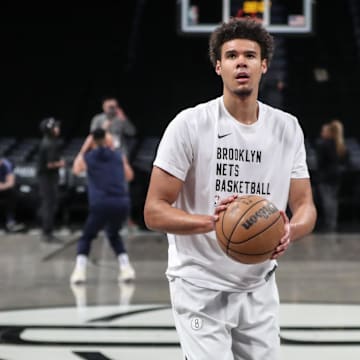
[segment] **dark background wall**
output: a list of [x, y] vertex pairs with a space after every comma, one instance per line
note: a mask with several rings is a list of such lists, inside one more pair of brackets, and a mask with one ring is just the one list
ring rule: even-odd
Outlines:
[[[128, 114], [143, 135], [160, 135], [168, 122], [179, 110], [221, 94], [221, 83], [214, 73], [207, 57], [207, 37], [178, 36], [176, 25], [176, 0], [123, 0], [115, 2], [99, 2], [83, 5], [50, 2], [40, 8], [33, 4], [24, 7], [4, 2], [0, 15], [1, 65], [1, 96], [0, 117], [2, 124], [1, 135], [39, 136], [38, 123], [43, 117], [51, 115], [63, 120], [63, 133], [66, 137], [81, 136], [87, 133], [91, 117], [100, 110], [100, 99], [105, 93], [117, 96]], [[347, 2], [330, 2], [326, 0], [318, 0], [316, 4], [316, 26], [313, 36], [286, 38], [289, 72], [285, 103], [288, 110], [299, 117], [306, 133], [310, 136], [316, 136], [321, 123], [333, 116], [342, 116], [347, 132], [357, 134], [357, 101], [358, 62]], [[320, 84], [314, 81], [313, 70], [317, 65], [328, 69], [331, 78], [328, 82]]]

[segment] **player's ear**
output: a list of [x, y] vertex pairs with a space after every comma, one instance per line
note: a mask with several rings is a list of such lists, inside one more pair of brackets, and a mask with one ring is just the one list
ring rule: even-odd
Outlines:
[[215, 72], [218, 73], [216, 74], [220, 76], [221, 74], [221, 64], [220, 60], [217, 60], [215, 68]]
[[262, 68], [262, 74], [266, 74], [266, 73], [268, 69], [268, 64], [267, 59], [263, 59], [262, 62], [261, 66]]

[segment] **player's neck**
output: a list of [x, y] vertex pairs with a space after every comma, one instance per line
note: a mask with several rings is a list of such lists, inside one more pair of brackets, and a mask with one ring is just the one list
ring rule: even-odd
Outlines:
[[227, 110], [235, 119], [241, 123], [248, 125], [255, 123], [258, 119], [258, 105], [257, 98], [251, 95], [247, 97], [239, 97], [234, 95], [230, 95], [224, 92], [224, 104]]

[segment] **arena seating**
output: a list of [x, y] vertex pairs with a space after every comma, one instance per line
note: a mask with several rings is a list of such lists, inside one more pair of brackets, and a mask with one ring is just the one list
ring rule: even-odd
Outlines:
[[[31, 222], [35, 222], [39, 203], [36, 168], [37, 152], [40, 141], [40, 138], [30, 138], [20, 139], [13, 137], [0, 137], [0, 154], [11, 161], [14, 165], [17, 182], [20, 206], [18, 206], [21, 217]], [[73, 161], [85, 139], [80, 137], [65, 140], [62, 147], [62, 153], [67, 165], [64, 169], [60, 169], [59, 174], [60, 206], [58, 216], [58, 220], [65, 225], [69, 225], [77, 221], [82, 222], [87, 214], [87, 185], [86, 174], [78, 176], [74, 175], [71, 170]], [[144, 226], [142, 216], [142, 211], [153, 160], [159, 139], [156, 137], [144, 137], [146, 138], [131, 139], [128, 147], [131, 151], [130, 160], [136, 175], [130, 187], [133, 206], [133, 210], [132, 218]]]
[[[24, 216], [34, 220], [38, 204], [38, 194], [36, 174], [36, 161], [37, 151], [40, 139], [34, 138], [18, 139], [14, 137], [2, 137], [0, 141], [0, 154], [12, 161], [15, 167], [19, 197], [21, 204], [20, 210], [24, 213]], [[67, 166], [60, 171], [59, 185], [61, 198], [60, 198], [59, 221], [68, 225], [77, 220], [82, 221], [87, 213], [87, 188], [86, 175], [76, 176], [72, 173], [71, 168], [73, 161], [85, 138], [77, 137], [64, 141], [62, 151], [63, 156], [66, 160]], [[131, 140], [131, 147], [130, 161], [135, 173], [135, 178], [130, 187], [132, 202], [132, 218], [145, 228], [142, 217], [143, 207], [145, 199], [153, 161], [159, 141], [159, 137], [144, 137]], [[360, 207], [360, 141], [354, 137], [350, 137], [345, 140], [349, 154], [349, 160], [343, 171], [340, 193], [341, 221], [357, 221]], [[317, 139], [305, 139], [308, 166], [313, 180], [314, 195], [317, 202], [316, 186], [317, 162], [315, 146]]]

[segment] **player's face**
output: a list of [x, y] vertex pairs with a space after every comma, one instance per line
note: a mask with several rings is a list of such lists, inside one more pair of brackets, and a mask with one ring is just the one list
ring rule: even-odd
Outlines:
[[216, 73], [221, 76], [224, 84], [224, 93], [229, 92], [241, 96], [249, 96], [254, 93], [257, 96], [261, 76], [267, 71], [267, 63], [266, 59], [261, 59], [261, 50], [259, 44], [254, 41], [246, 39], [233, 39], [223, 44], [221, 52], [221, 60], [217, 60]]

